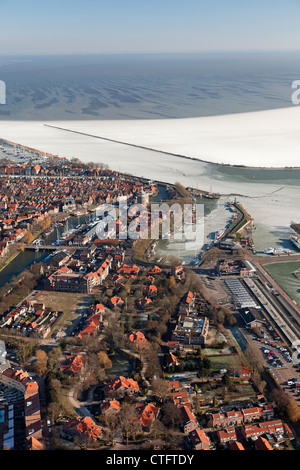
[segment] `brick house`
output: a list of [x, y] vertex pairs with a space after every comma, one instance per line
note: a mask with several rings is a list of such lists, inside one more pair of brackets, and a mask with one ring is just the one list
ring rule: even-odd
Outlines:
[[188, 406], [184, 405], [180, 407], [180, 410], [182, 418], [182, 425], [184, 433], [188, 433], [198, 428], [198, 424], [194, 415], [191, 410]]
[[198, 428], [189, 432], [188, 437], [192, 450], [209, 450], [210, 446], [210, 442], [209, 439], [203, 430], [202, 430]]

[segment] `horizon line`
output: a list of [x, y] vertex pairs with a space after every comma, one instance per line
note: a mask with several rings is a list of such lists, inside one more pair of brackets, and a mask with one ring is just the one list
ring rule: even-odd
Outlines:
[[0, 58], [17, 57], [57, 57], [70, 56], [74, 57], [83, 56], [90, 56], [113, 55], [182, 55], [205, 54], [233, 54], [274, 53], [293, 53], [300, 52], [300, 48], [296, 49], [277, 49], [235, 49], [231, 50], [227, 49], [223, 50], [210, 50], [188, 51], [118, 51], [113, 51], [91, 52], [57, 52], [35, 53], [19, 53], [0, 54]]

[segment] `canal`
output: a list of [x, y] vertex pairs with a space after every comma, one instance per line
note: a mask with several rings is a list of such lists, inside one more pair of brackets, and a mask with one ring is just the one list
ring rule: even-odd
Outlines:
[[[26, 269], [30, 267], [33, 263], [37, 263], [41, 262], [46, 259], [50, 253], [41, 251], [38, 252], [26, 250], [24, 252], [20, 252], [5, 268], [0, 271], [0, 287], [4, 286], [7, 283], [11, 282], [13, 278], [18, 276]], [[87, 220], [95, 216], [92, 213], [79, 216], [70, 216], [67, 221], [62, 224], [57, 225], [53, 232], [44, 238], [46, 244], [53, 244], [57, 239], [61, 237], [63, 232], [68, 228], [69, 230], [74, 229], [77, 225], [82, 224]]]

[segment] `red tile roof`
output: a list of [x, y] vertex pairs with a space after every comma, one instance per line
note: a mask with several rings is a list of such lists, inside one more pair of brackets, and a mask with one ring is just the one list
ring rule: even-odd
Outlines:
[[128, 389], [132, 389], [137, 391], [139, 390], [139, 386], [137, 382], [130, 378], [126, 378], [122, 376], [119, 376], [119, 377], [115, 379], [110, 382], [104, 387], [107, 394], [109, 393], [116, 392], [123, 388]]
[[135, 332], [132, 332], [128, 334], [128, 336], [129, 340], [137, 345], [146, 345], [148, 342], [143, 333], [139, 331]]
[[102, 432], [99, 426], [95, 424], [95, 422], [89, 417], [82, 417], [80, 418], [76, 417], [64, 425], [64, 429], [67, 431], [76, 431], [83, 435], [90, 437], [88, 438], [96, 439], [100, 436]]
[[114, 410], [119, 411], [120, 409], [120, 405], [119, 401], [115, 400], [106, 400], [102, 402], [101, 407], [101, 411], [104, 413], [109, 410]]
[[150, 428], [152, 424], [152, 423], [157, 416], [159, 412], [159, 408], [154, 406], [154, 405], [150, 403], [146, 405], [142, 404], [137, 404], [136, 406], [136, 410], [138, 411], [140, 418], [139, 416], [139, 421], [140, 421], [143, 427]]
[[76, 373], [80, 372], [86, 361], [86, 358], [80, 355], [76, 355], [78, 356], [69, 356], [67, 359], [67, 360], [66, 364], [62, 365], [61, 369], [64, 371], [70, 371]]

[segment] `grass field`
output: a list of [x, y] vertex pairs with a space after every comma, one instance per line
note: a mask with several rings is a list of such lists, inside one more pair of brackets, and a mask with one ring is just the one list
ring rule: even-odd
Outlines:
[[34, 300], [40, 302], [44, 303], [46, 308], [49, 308], [55, 311], [62, 311], [63, 314], [58, 323], [59, 326], [65, 325], [67, 326], [71, 324], [76, 318], [80, 314], [90, 305], [92, 299], [92, 295], [75, 293], [40, 291], [34, 298]]

